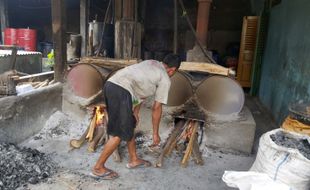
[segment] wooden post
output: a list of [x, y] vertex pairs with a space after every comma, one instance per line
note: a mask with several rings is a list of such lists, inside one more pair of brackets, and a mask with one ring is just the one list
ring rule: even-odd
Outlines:
[[177, 12], [178, 14], [177, 4], [177, 0], [174, 0], [174, 33], [173, 46], [173, 50], [174, 54], [177, 54], [178, 38], [177, 40], [178, 37], [177, 32], [178, 34], [178, 16]]
[[54, 78], [56, 82], [63, 82], [64, 77], [64, 73], [66, 68], [66, 37], [66, 6], [65, 0], [53, 0], [51, 1], [52, 9], [52, 23], [53, 35], [55, 58], [54, 74]]
[[[7, 0], [0, 0], [0, 17], [1, 31], [0, 33], [5, 31], [4, 30], [7, 26], [8, 28], [9, 23], [8, 18], [7, 4]], [[4, 38], [1, 33], [2, 39], [3, 40]]]
[[88, 30], [88, 24], [89, 20], [88, 16], [89, 10], [89, 0], [80, 0], [80, 35], [82, 36], [81, 51], [81, 56], [86, 56], [87, 52], [87, 48]]
[[122, 16], [122, 0], [116, 0], [114, 1], [115, 5], [115, 12], [114, 14], [115, 18], [114, 17], [115, 21], [120, 20], [121, 20]]
[[129, 21], [133, 21], [134, 19], [134, 0], [123, 0], [123, 19]]
[[211, 7], [212, 0], [198, 0], [198, 9], [197, 18], [196, 31], [198, 38], [200, 42], [205, 48], [207, 44], [208, 25], [209, 21], [210, 6]]

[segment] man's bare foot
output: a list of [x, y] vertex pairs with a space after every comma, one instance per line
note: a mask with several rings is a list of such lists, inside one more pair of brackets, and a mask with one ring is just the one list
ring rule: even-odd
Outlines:
[[129, 169], [139, 168], [143, 168], [150, 167], [152, 165], [149, 161], [141, 159], [137, 159], [137, 160], [130, 162], [125, 166]]
[[93, 168], [92, 173], [94, 175], [97, 177], [100, 177], [101, 179], [110, 180], [118, 178], [119, 176], [116, 172], [107, 168], [103, 167], [101, 168]]

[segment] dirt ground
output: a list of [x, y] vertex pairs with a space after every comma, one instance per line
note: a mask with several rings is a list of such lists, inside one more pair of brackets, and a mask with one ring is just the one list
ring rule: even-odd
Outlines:
[[[52, 160], [61, 167], [56, 174], [45, 182], [19, 189], [32, 189], [36, 190], [47, 189], [67, 190], [76, 189], [86, 190], [107, 189], [168, 189], [175, 190], [179, 189], [230, 190], [221, 179], [225, 170], [230, 170], [245, 171], [249, 169], [254, 161], [257, 147], [257, 142], [254, 148], [254, 154], [250, 155], [244, 155], [236, 153], [229, 153], [218, 150], [210, 149], [206, 147], [201, 147], [205, 164], [202, 166], [195, 165], [191, 160], [187, 168], [182, 168], [180, 165], [181, 156], [174, 154], [165, 160], [163, 168], [156, 168], [152, 167], [144, 169], [127, 169], [125, 166], [128, 160], [126, 144], [122, 143], [120, 149], [121, 155], [123, 159], [121, 163], [116, 163], [110, 158], [107, 163], [108, 167], [118, 172], [120, 176], [118, 179], [111, 181], [101, 180], [90, 175], [92, 168], [99, 156], [102, 149], [100, 146], [95, 153], [87, 153], [87, 143], [81, 149], [75, 150], [70, 150], [69, 141], [73, 138], [78, 138], [85, 130], [87, 121], [79, 122], [73, 120], [62, 112], [55, 112], [49, 119], [41, 132], [21, 144], [21, 145], [37, 149], [42, 152], [49, 154]], [[154, 163], [157, 157], [155, 153], [150, 152], [147, 146], [151, 141], [151, 123], [150, 119], [151, 113], [150, 106], [144, 106], [140, 113], [140, 117], [141, 121], [137, 129], [145, 134], [142, 138], [144, 142], [138, 146], [138, 154], [145, 159], [149, 160]], [[247, 97], [246, 105], [249, 107], [255, 119], [257, 126], [256, 140], [264, 132], [275, 127], [270, 117], [266, 116], [266, 112], [256, 99]], [[165, 113], [161, 123], [160, 131], [163, 142], [168, 135], [171, 128], [172, 117]]]

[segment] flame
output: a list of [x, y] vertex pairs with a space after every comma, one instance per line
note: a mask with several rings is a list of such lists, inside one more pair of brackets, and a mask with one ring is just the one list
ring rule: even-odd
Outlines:
[[103, 123], [104, 115], [104, 110], [102, 106], [96, 106], [95, 108], [96, 112], [95, 110], [96, 122], [96, 126], [101, 124]]

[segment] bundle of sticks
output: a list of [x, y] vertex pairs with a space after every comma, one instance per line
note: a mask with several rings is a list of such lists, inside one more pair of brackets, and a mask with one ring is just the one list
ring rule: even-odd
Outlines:
[[201, 165], [205, 164], [204, 163], [201, 153], [199, 150], [198, 135], [198, 129], [201, 123], [200, 121], [195, 120], [191, 119], [187, 120], [186, 119], [182, 119], [176, 123], [174, 128], [171, 133], [163, 147], [162, 151], [160, 155], [155, 164], [155, 167], [162, 167], [163, 165], [163, 161], [165, 156], [170, 156], [173, 150], [175, 149], [179, 152], [183, 154], [183, 157], [181, 162], [181, 166], [183, 167], [187, 167], [188, 161], [190, 157], [191, 156], [192, 156], [196, 164]]
[[[91, 117], [89, 126], [79, 139], [72, 139], [70, 142], [70, 147], [73, 149], [77, 149], [81, 147], [84, 143], [86, 141], [90, 142], [89, 143], [87, 150], [90, 152], [95, 152], [97, 147], [106, 143], [107, 142], [109, 137], [107, 133], [107, 121], [108, 119], [105, 105], [103, 104], [98, 104], [100, 105], [92, 106], [89, 108]], [[118, 149], [114, 151], [113, 156], [114, 161], [118, 162], [122, 161], [121, 160], [118, 150]]]

